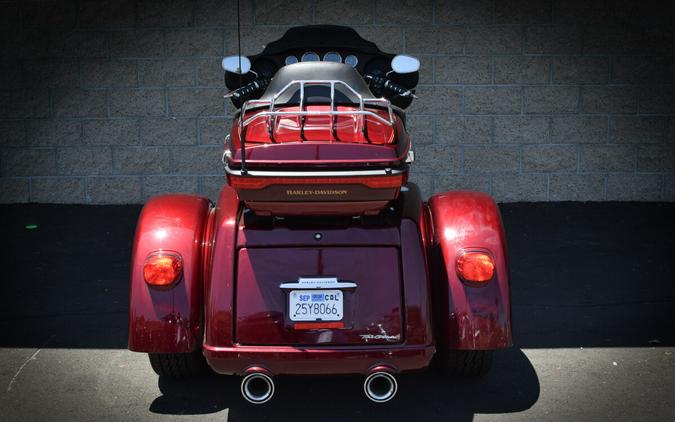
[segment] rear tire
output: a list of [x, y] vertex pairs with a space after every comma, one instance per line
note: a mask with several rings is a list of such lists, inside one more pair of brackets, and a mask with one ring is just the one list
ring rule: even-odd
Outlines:
[[449, 350], [442, 355], [440, 361], [444, 374], [450, 376], [473, 377], [478, 377], [487, 373], [491, 367], [493, 358], [493, 350]]
[[153, 370], [160, 376], [175, 378], [185, 378], [200, 375], [206, 373], [208, 368], [205, 359], [200, 350], [189, 353], [149, 353], [149, 359]]

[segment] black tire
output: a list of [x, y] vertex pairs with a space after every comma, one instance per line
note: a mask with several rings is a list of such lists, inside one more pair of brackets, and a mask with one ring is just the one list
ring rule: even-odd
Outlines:
[[173, 354], [157, 353], [149, 353], [149, 359], [153, 370], [160, 376], [175, 378], [184, 378], [196, 376], [206, 373], [208, 368], [205, 359], [200, 351], [189, 353], [177, 353]]
[[493, 350], [451, 350], [444, 353], [441, 357], [441, 364], [444, 375], [466, 377], [478, 377], [487, 373], [492, 365], [493, 355]]

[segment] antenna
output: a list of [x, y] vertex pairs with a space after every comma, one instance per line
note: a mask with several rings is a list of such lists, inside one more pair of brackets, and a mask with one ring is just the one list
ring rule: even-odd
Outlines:
[[[240, 0], [237, 0], [237, 31], [238, 51], [239, 85], [240, 89], [243, 85], [243, 79], [241, 61], [241, 34], [240, 11]], [[240, 136], [241, 136], [240, 142], [241, 154], [241, 171], [242, 175], [247, 173], [245, 166], [245, 131], [242, 131]], [[241, 109], [242, 104], [239, 104], [240, 108], [240, 121], [246, 117], [241, 114], [242, 108]]]

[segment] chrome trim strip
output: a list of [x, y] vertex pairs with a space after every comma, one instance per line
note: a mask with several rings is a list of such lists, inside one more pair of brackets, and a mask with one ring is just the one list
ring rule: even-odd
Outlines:
[[352, 289], [357, 287], [356, 283], [348, 282], [338, 282], [332, 284], [312, 285], [308, 285], [300, 283], [284, 283], [280, 285], [280, 288], [284, 290], [292, 289], [301, 290], [331, 289]]
[[[405, 173], [408, 170], [400, 169], [389, 169], [371, 170], [358, 170], [336, 171], [273, 171], [247, 170], [244, 175], [256, 177], [342, 177], [375, 176], [387, 176], [401, 174]], [[243, 172], [240, 170], [234, 170], [229, 167], [229, 165], [225, 164], [225, 172], [230, 175], [241, 176]]]
[[338, 281], [337, 277], [328, 277], [317, 276], [313, 277], [299, 277], [297, 282], [281, 283], [280, 288], [284, 290], [289, 289], [301, 289], [305, 290], [324, 289], [353, 289], [357, 287], [357, 284], [353, 282], [344, 282]]

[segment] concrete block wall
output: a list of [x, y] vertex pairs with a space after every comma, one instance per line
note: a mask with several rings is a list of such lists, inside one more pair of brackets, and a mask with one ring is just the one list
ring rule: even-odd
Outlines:
[[[675, 19], [670, 2], [642, 0], [423, 0], [411, 1], [241, 0], [243, 53], [257, 54], [265, 43], [279, 38], [289, 26], [316, 23], [347, 24], [388, 52], [406, 52], [420, 57], [422, 64], [419, 98], [409, 110], [408, 118], [417, 159], [411, 176], [427, 194], [452, 189], [472, 189], [488, 192], [501, 201], [602, 201], [606, 200], [675, 201]], [[224, 180], [221, 164], [222, 143], [233, 109], [222, 97], [224, 90], [220, 58], [236, 52], [236, 3], [231, 0], [91, 0], [31, 1], [0, 1], [0, 202], [94, 203], [139, 203], [156, 194], [175, 191], [198, 192], [214, 198]]]

